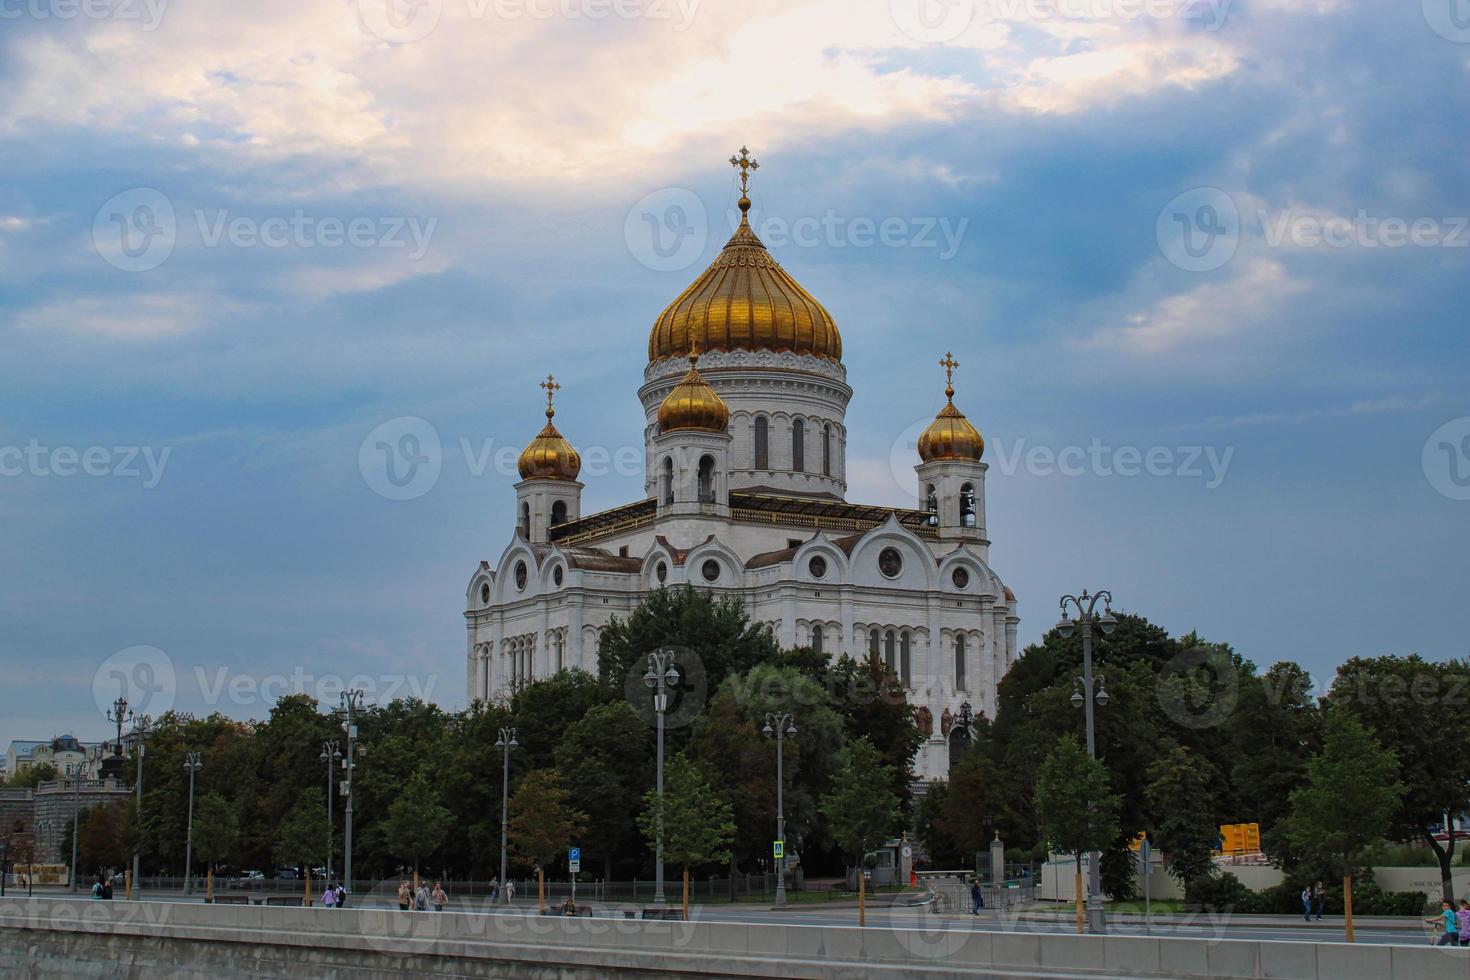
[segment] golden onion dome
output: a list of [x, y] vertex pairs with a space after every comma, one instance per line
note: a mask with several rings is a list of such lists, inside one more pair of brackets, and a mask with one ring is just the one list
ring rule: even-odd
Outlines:
[[728, 406], [697, 371], [698, 354], [692, 351], [689, 356], [690, 366], [688, 373], [670, 392], [661, 403], [658, 414], [660, 431], [693, 430], [720, 433], [726, 432], [730, 415]]
[[731, 157], [731, 163], [741, 169], [740, 225], [712, 264], [659, 315], [650, 333], [648, 361], [688, 355], [692, 350], [767, 350], [807, 354], [840, 361], [843, 343], [831, 314], [778, 264], [752, 229], [747, 216], [752, 203], [747, 194], [748, 171], [758, 168], [743, 147], [740, 158]]
[[580, 471], [580, 455], [560, 433], [552, 421], [555, 413], [552, 402], [554, 391], [561, 387], [550, 374], [540, 386], [547, 390], [546, 425], [523, 451], [518, 460], [518, 469], [522, 479], [550, 479], [575, 481]]
[[978, 461], [982, 458], [985, 444], [980, 432], [953, 403], [954, 388], [952, 382], [953, 369], [960, 365], [949, 353], [939, 362], [947, 371], [946, 404], [920, 436], [917, 445], [919, 455], [923, 461], [945, 460]]

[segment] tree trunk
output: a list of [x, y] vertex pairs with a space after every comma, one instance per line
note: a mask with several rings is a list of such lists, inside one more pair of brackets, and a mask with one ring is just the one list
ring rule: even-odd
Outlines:
[[1455, 905], [1453, 882], [1452, 862], [1454, 855], [1454, 846], [1455, 836], [1453, 826], [1453, 818], [1451, 818], [1448, 830], [1447, 846], [1442, 846], [1427, 828], [1421, 828], [1421, 834], [1436, 855], [1441, 876], [1442, 899]]
[[1076, 857], [1076, 865], [1074, 889], [1076, 908], [1076, 933], [1080, 935], [1085, 932], [1085, 922], [1083, 888], [1082, 861], [1081, 855], [1079, 853]]
[[1352, 944], [1355, 940], [1354, 933], [1352, 902], [1352, 878], [1349, 874], [1344, 876], [1344, 905], [1345, 927], [1345, 941]]
[[859, 923], [860, 927], [865, 927], [865, 885], [866, 877], [864, 871], [864, 867], [860, 864], [857, 870], [859, 885]]
[[738, 865], [737, 860], [733, 853], [732, 849], [729, 872], [729, 898], [732, 903], [738, 901], [738, 890], [737, 885]]
[[686, 922], [689, 917], [689, 898], [690, 882], [688, 869], [686, 866], [683, 871], [683, 918]]
[[312, 904], [311, 885], [311, 869], [309, 865], [305, 869], [304, 881], [305, 887], [305, 891], [303, 905], [310, 908]]
[[544, 868], [539, 865], [537, 866], [538, 886], [538, 908], [539, 912], [544, 913], [546, 908], [545, 897], [545, 885]]

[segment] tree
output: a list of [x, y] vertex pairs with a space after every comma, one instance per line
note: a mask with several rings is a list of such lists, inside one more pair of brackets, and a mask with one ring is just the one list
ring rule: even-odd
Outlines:
[[124, 844], [124, 827], [129, 815], [129, 801], [118, 801], [109, 804], [87, 808], [81, 820], [78, 853], [78, 866], [96, 871], [124, 866], [130, 858], [131, 852]]
[[208, 792], [198, 799], [194, 820], [193, 846], [200, 859], [212, 868], [229, 857], [236, 843], [239, 828], [234, 809], [219, 792]]
[[608, 880], [613, 876], [613, 861], [637, 856], [643, 850], [636, 819], [645, 787], [652, 782], [649, 729], [627, 702], [621, 700], [592, 708], [585, 716], [569, 725], [555, 754], [558, 769], [569, 794], [588, 815], [586, 855], [601, 857]]
[[1455, 853], [1456, 832], [1451, 821], [1444, 844], [1435, 837], [1446, 813], [1458, 814], [1470, 807], [1470, 753], [1464, 750], [1470, 739], [1470, 711], [1466, 710], [1466, 696], [1470, 689], [1470, 665], [1459, 661], [1431, 664], [1417, 655], [1408, 657], [1353, 658], [1341, 666], [1327, 697], [1331, 705], [1343, 707], [1372, 731], [1377, 742], [1396, 755], [1404, 792], [1391, 829], [1397, 837], [1422, 839], [1438, 857], [1443, 899], [1454, 902], [1451, 862]]
[[417, 877], [421, 860], [431, 855], [443, 845], [453, 823], [453, 816], [440, 802], [438, 795], [430, 784], [423, 768], [415, 771], [391, 805], [381, 830], [393, 853], [410, 861]]
[[1291, 794], [1290, 841], [1302, 853], [1333, 864], [1343, 874], [1346, 940], [1354, 940], [1352, 917], [1352, 860], [1366, 847], [1382, 838], [1390, 827], [1405, 790], [1398, 778], [1399, 765], [1394, 753], [1381, 747], [1364, 726], [1344, 710], [1331, 710], [1326, 716], [1323, 751], [1308, 764], [1306, 785]]
[[327, 852], [327, 828], [325, 820], [325, 798], [321, 788], [313, 788], [305, 793], [287, 814], [277, 830], [277, 840], [273, 850], [274, 859], [282, 865], [309, 868], [324, 860]]
[[910, 774], [914, 757], [924, 737], [915, 724], [913, 706], [908, 703], [904, 687], [893, 670], [880, 658], [870, 653], [859, 661], [845, 654], [833, 663], [825, 680], [832, 707], [842, 716], [847, 739], [866, 737], [876, 749], [892, 775], [891, 789], [906, 811], [910, 802]]
[[1074, 736], [1063, 736], [1039, 769], [1036, 788], [1036, 803], [1047, 845], [1055, 852], [1071, 854], [1076, 857], [1077, 927], [1079, 934], [1083, 928], [1082, 859], [1084, 854], [1105, 849], [1118, 834], [1118, 815], [1122, 802], [1112, 791], [1107, 771], [1100, 762], [1087, 754]]
[[523, 778], [508, 804], [508, 841], [511, 852], [542, 870], [562, 856], [584, 831], [587, 821], [586, 814], [572, 806], [571, 797], [556, 770], [543, 769], [531, 772]]
[[56, 781], [59, 777], [56, 767], [48, 763], [42, 763], [29, 766], [11, 775], [4, 785], [13, 788], [35, 789], [40, 782]]
[[735, 833], [732, 807], [714, 792], [694, 764], [681, 753], [666, 763], [663, 797], [654, 789], [645, 794], [639, 825], [651, 848], [657, 848], [661, 827], [664, 856], [668, 862], [683, 869], [686, 877], [690, 868], [700, 865], [728, 861], [730, 857], [729, 847]]
[[821, 800], [820, 810], [828, 822], [833, 839], [844, 852], [853, 856], [855, 866], [861, 869], [864, 857], [871, 849], [886, 840], [898, 828], [901, 816], [899, 799], [892, 789], [892, 773], [873, 744], [864, 736], [849, 742], [839, 755], [839, 767], [831, 789]]
[[1150, 815], [1151, 837], [1154, 844], [1167, 854], [1169, 872], [1183, 885], [1214, 872], [1213, 852], [1218, 837], [1214, 793], [1218, 778], [1212, 765], [1181, 746], [1177, 746], [1148, 768], [1147, 804]]

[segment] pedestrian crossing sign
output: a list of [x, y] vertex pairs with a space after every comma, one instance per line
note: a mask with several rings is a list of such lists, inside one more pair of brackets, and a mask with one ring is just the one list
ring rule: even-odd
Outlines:
[[779, 860], [784, 858], [784, 840], [775, 840], [773, 843], [773, 858]]

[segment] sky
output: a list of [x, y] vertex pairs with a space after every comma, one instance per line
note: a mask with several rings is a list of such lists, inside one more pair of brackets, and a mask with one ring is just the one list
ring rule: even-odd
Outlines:
[[[513, 528], [513, 456], [540, 429], [545, 375], [558, 377], [557, 424], [584, 455], [584, 514], [642, 497], [640, 386], [649, 326], [727, 238], [739, 189], [728, 156], [750, 147], [756, 232], [840, 325], [849, 380], [849, 500], [913, 505], [912, 437], [943, 403], [942, 355], [959, 359], [956, 402], [986, 435], [991, 563], [1020, 598], [1022, 645], [1044, 635], [1065, 592], [1109, 588], [1117, 607], [1233, 647], [1260, 666], [1295, 659], [1324, 683], [1351, 656], [1470, 657], [1463, 611], [1470, 584], [1470, 188], [1470, 14], [1461, 0], [261, 0], [0, 0], [0, 623], [0, 740], [106, 736], [105, 706], [122, 690], [140, 707], [265, 717], [276, 697], [302, 689], [332, 704], [348, 682], [379, 700], [412, 695], [464, 707], [464, 590], [479, 560], [499, 558]], [[423, 463], [390, 479], [380, 446]]]

